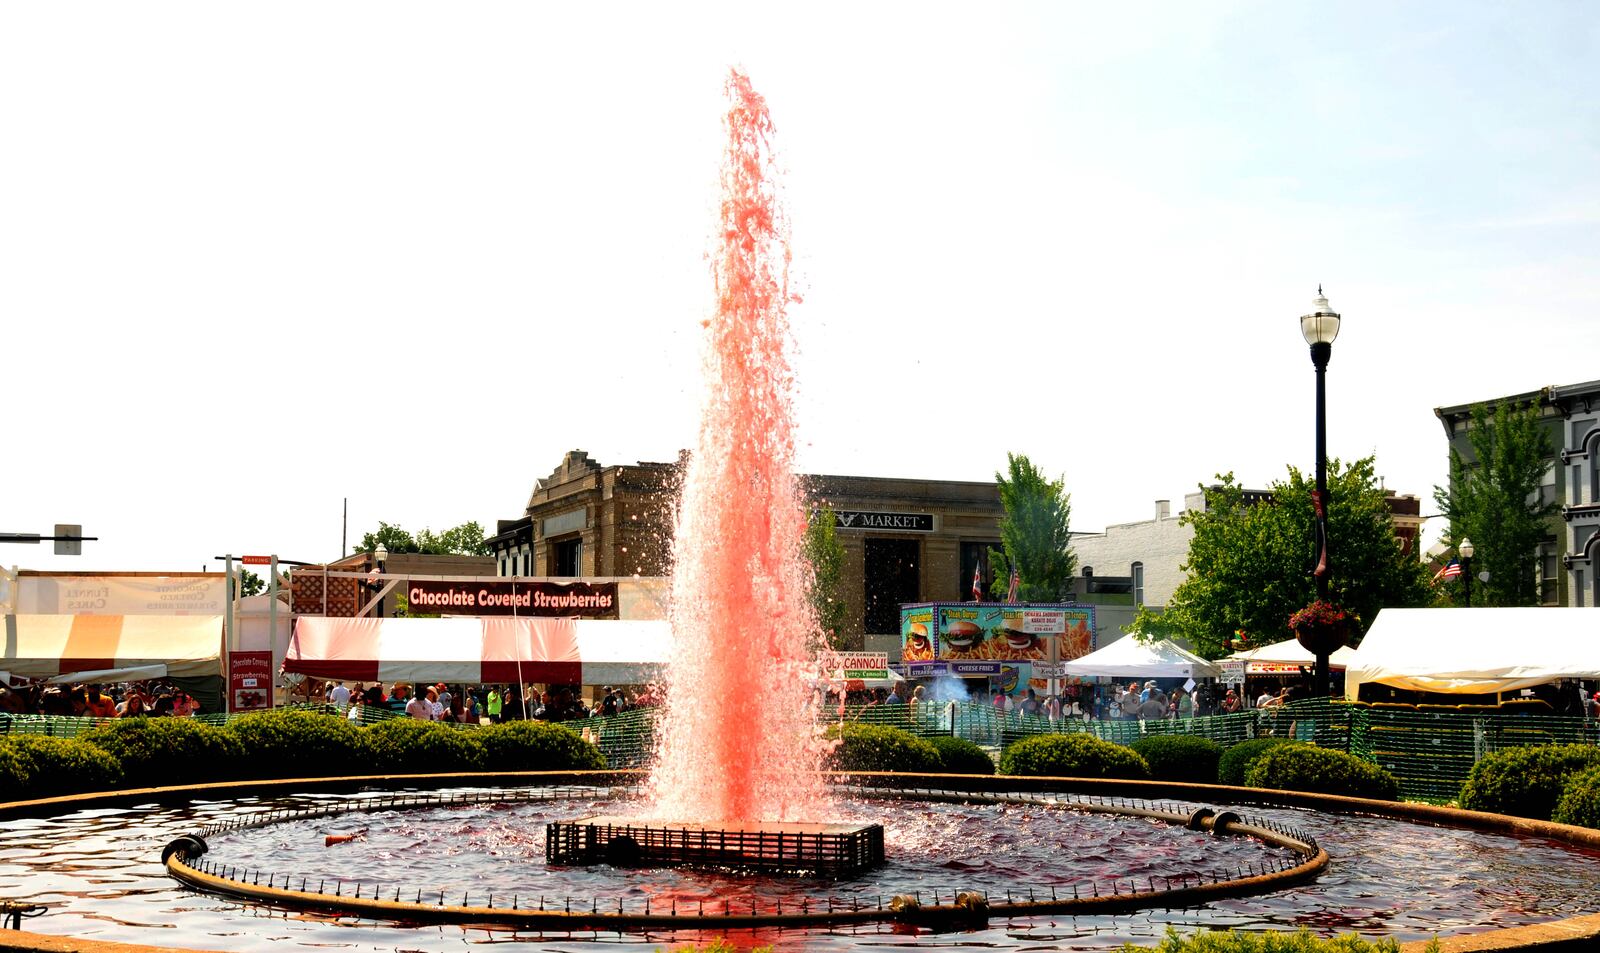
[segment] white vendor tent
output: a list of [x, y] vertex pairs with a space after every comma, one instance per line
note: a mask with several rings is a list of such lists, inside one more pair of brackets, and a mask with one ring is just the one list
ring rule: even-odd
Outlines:
[[155, 677], [193, 678], [206, 677], [220, 678], [223, 672], [223, 617], [216, 615], [165, 616], [153, 615], [82, 615], [25, 613], [5, 617], [0, 636], [4, 651], [0, 658], [0, 668], [18, 677], [53, 679], [61, 682], [90, 680], [117, 681]]
[[303, 616], [298, 619], [282, 670], [327, 679], [394, 682], [438, 679], [446, 682], [628, 684], [648, 682], [659, 676], [666, 661], [671, 635], [666, 621], [622, 621], [532, 617], [522, 618], [449, 617], [434, 619], [394, 618], [335, 618]]
[[1517, 608], [1457, 608], [1385, 609], [1379, 612], [1346, 669], [1346, 696], [1355, 700], [1362, 683], [1375, 682], [1403, 689], [1442, 693], [1484, 693], [1512, 691], [1564, 678], [1600, 678], [1600, 608], [1521, 607]]
[[[1287, 672], [1296, 672], [1302, 665], [1309, 670], [1315, 663], [1315, 656], [1293, 639], [1239, 652], [1229, 656], [1229, 660], [1243, 660], [1246, 664], [1246, 674], [1277, 674]], [[1346, 669], [1355, 655], [1355, 650], [1347, 646], [1339, 649], [1329, 656], [1330, 669]]]
[[1218, 667], [1169, 640], [1142, 642], [1132, 636], [1126, 636], [1097, 651], [1064, 664], [1064, 673], [1074, 676], [1104, 676], [1116, 678], [1216, 677], [1219, 673]]

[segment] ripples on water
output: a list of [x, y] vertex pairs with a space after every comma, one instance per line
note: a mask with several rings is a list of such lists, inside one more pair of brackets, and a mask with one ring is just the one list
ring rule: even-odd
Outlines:
[[[961, 805], [846, 801], [843, 813], [856, 820], [887, 819], [887, 866], [866, 876], [825, 886], [804, 880], [748, 880], [704, 871], [544, 868], [542, 831], [547, 821], [620, 811], [614, 801], [560, 801], [346, 814], [212, 836], [210, 859], [320, 880], [436, 891], [606, 898], [688, 905], [825, 895], [871, 898], [912, 890], [1050, 891], [1121, 877], [1223, 871], [1276, 853], [1255, 841], [1211, 837], [1152, 822], [1026, 805]], [[1416, 825], [1385, 819], [1245, 808], [1313, 833], [1334, 859], [1318, 883], [1273, 895], [1220, 902], [1199, 910], [1154, 910], [1128, 916], [997, 921], [986, 930], [932, 937], [889, 925], [801, 934], [742, 931], [729, 937], [739, 946], [776, 942], [779, 949], [838, 950], [901, 944], [1070, 950], [1103, 949], [1159, 937], [1167, 926], [1287, 928], [1303, 925], [1321, 933], [1356, 932], [1412, 939], [1536, 922], [1600, 909], [1600, 878], [1589, 874], [1600, 854], [1546, 841]], [[409, 927], [245, 906], [183, 889], [165, 875], [158, 854], [172, 836], [222, 818], [264, 810], [270, 802], [242, 798], [173, 808], [154, 805], [80, 812], [60, 818], [9, 820], [0, 836], [0, 896], [48, 905], [51, 912], [26, 922], [29, 930], [94, 939], [239, 951], [265, 950], [274, 945], [370, 950], [443, 951], [525, 940], [549, 949], [592, 948], [595, 943], [655, 946], [695, 939], [696, 935], [547, 934], [460, 927]], [[271, 801], [273, 807], [325, 803], [342, 797], [319, 796]], [[326, 847], [325, 835], [358, 833], [360, 840]]]

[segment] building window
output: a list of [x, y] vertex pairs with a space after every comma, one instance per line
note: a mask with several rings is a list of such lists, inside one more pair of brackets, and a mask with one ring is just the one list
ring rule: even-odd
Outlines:
[[1573, 569], [1573, 582], [1576, 607], [1586, 607], [1584, 586], [1585, 580], [1583, 571], [1578, 569]]
[[1145, 600], [1144, 593], [1144, 568], [1141, 562], [1134, 562], [1131, 567], [1132, 585], [1135, 606], [1142, 606]]
[[582, 538], [575, 538], [554, 543], [554, 556], [555, 562], [553, 575], [560, 577], [576, 577], [581, 575], [582, 551]]

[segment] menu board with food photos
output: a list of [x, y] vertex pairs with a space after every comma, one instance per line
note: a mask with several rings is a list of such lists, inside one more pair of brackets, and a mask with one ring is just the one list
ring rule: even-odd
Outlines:
[[906, 606], [902, 608], [902, 662], [935, 660], [1041, 662], [1067, 662], [1090, 653], [1094, 647], [1094, 610], [1093, 606], [1022, 604], [951, 603]]

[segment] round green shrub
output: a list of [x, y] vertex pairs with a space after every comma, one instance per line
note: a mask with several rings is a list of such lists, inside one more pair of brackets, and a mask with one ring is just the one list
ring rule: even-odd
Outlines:
[[28, 797], [46, 797], [113, 788], [122, 780], [123, 772], [119, 761], [104, 750], [82, 741], [37, 735], [15, 735], [6, 740], [3, 744], [27, 762], [31, 778], [28, 790]]
[[336, 777], [369, 773], [372, 765], [365, 738], [360, 729], [342, 716], [303, 710], [270, 710], [246, 714], [228, 722], [227, 731], [240, 742], [248, 757], [245, 775], [251, 778], [308, 777]]
[[1552, 745], [1506, 749], [1486, 756], [1473, 767], [1460, 792], [1458, 804], [1465, 809], [1547, 820], [1551, 818], [1568, 780], [1578, 773], [1600, 764], [1600, 749], [1587, 745]]
[[80, 735], [78, 739], [108, 753], [122, 766], [124, 787], [150, 787], [214, 782], [235, 779], [243, 762], [246, 747], [228, 730], [185, 718], [139, 717], [121, 719], [102, 725]]
[[473, 734], [485, 753], [485, 770], [498, 771], [597, 770], [606, 768], [606, 760], [598, 747], [563, 725], [538, 721], [515, 721], [483, 727]]
[[[1352, 934], [1325, 938], [1316, 936], [1303, 927], [1295, 932], [1242, 930], [1203, 931], [1181, 935], [1170, 926], [1163, 940], [1153, 948], [1125, 944], [1121, 949], [1125, 953], [1399, 953], [1400, 945], [1393, 938], [1381, 938], [1369, 941]], [[1438, 953], [1440, 943], [1434, 938], [1424, 948], [1424, 953]]]
[[1276, 746], [1254, 760], [1246, 772], [1245, 784], [1253, 787], [1388, 800], [1398, 800], [1398, 781], [1379, 766], [1343, 752], [1304, 744]]
[[1565, 786], [1551, 818], [1555, 822], [1593, 828], [1600, 828], [1600, 765], [1583, 771], [1572, 777]]
[[484, 748], [472, 737], [477, 733], [453, 729], [444, 724], [409, 718], [394, 718], [364, 729], [372, 759], [371, 764], [377, 771], [399, 774], [419, 774], [482, 770], [486, 760]]
[[1130, 748], [1099, 739], [1087, 734], [1041, 734], [1017, 741], [1005, 748], [1000, 759], [1000, 774], [1022, 776], [1052, 776], [1098, 778], [1146, 779], [1150, 777], [1150, 767], [1139, 754]]
[[1271, 749], [1285, 744], [1300, 744], [1287, 738], [1265, 737], [1243, 741], [1226, 748], [1220, 756], [1217, 767], [1218, 784], [1241, 786], [1245, 785], [1245, 774], [1251, 764], [1258, 758]]
[[952, 736], [933, 736], [924, 739], [936, 749], [940, 756], [944, 773], [991, 775], [995, 773], [995, 763], [988, 753], [978, 745], [966, 739]]
[[847, 723], [831, 725], [824, 734], [825, 738], [840, 742], [825, 758], [825, 767], [830, 770], [851, 771], [888, 771], [912, 773], [937, 773], [943, 771], [943, 763], [938, 749], [928, 742], [901, 729], [878, 725]]
[[0, 743], [0, 800], [28, 800], [36, 796], [30, 791], [31, 773], [31, 761], [19, 754], [7, 744]]
[[1222, 754], [1222, 747], [1215, 742], [1201, 737], [1178, 735], [1154, 735], [1141, 738], [1131, 744], [1131, 748], [1142, 756], [1149, 766], [1152, 778], [1156, 780], [1212, 784], [1217, 782], [1219, 760]]

